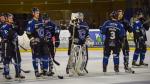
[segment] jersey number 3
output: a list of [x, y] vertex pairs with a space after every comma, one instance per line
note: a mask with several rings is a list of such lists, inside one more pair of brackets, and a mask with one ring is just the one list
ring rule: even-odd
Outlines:
[[110, 32], [111, 36], [110, 34], [110, 39], [113, 39], [111, 40], [115, 39], [115, 32], [113, 31]]

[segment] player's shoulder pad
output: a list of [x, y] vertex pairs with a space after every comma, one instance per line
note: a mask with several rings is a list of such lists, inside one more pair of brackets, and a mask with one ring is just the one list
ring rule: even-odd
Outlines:
[[28, 24], [31, 24], [33, 21], [33, 19], [32, 19], [28, 21]]
[[108, 24], [110, 21], [111, 20], [108, 20], [104, 22], [103, 25], [103, 26]]
[[110, 20], [109, 20], [108, 20], [103, 23], [105, 24], [110, 22]]
[[141, 22], [138, 20], [135, 21], [136, 25], [137, 24]]
[[89, 27], [87, 23], [88, 22], [83, 21], [85, 22], [80, 22], [80, 26], [83, 27], [88, 28]]
[[121, 24], [120, 23], [121, 27], [125, 27], [123, 26], [125, 25]]
[[8, 25], [6, 24], [4, 24], [1, 28], [3, 29], [4, 28]]

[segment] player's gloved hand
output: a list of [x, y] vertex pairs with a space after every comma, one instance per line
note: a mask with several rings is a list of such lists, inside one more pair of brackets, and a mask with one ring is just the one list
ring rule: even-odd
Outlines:
[[142, 36], [140, 37], [139, 38], [139, 42], [140, 42], [144, 41], [144, 37]]
[[139, 33], [141, 31], [138, 29], [137, 28], [136, 33]]
[[58, 48], [60, 44], [60, 41], [56, 41], [55, 43], [55, 47]]
[[78, 38], [74, 38], [74, 42], [72, 43], [76, 43], [74, 44], [79, 43], [79, 39]]
[[90, 47], [92, 47], [94, 45], [94, 41], [89, 37], [87, 37], [86, 40], [85, 44], [89, 46]]
[[41, 39], [37, 38], [32, 37], [30, 40], [31, 43], [33, 44], [37, 44], [41, 41], [39, 40]]

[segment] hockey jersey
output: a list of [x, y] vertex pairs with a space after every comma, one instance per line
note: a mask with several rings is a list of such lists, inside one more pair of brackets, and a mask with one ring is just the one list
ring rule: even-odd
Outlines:
[[[79, 21], [77, 25], [75, 26], [77, 27], [75, 27], [72, 25], [70, 25], [69, 30], [70, 34], [71, 32], [71, 38], [72, 36], [73, 38], [71, 39], [74, 39], [74, 43], [80, 45], [84, 44], [88, 35], [89, 35], [89, 27], [87, 23], [83, 21]], [[75, 32], [73, 32], [74, 30], [72, 29], [76, 28], [75, 29]], [[73, 37], [73, 33], [74, 33], [74, 37]]]
[[33, 19], [29, 21], [28, 22], [26, 32], [28, 37], [30, 38], [35, 37], [33, 38], [38, 38], [43, 39], [44, 37], [44, 25], [42, 19], [37, 20]]
[[146, 28], [145, 28], [140, 20], [138, 20], [134, 22], [133, 27], [134, 39], [137, 40], [135, 39], [140, 39], [144, 41], [147, 41], [146, 30]]
[[115, 46], [119, 41], [120, 43], [122, 39], [125, 35], [125, 29], [124, 29], [122, 24], [120, 22], [112, 20], [109, 20], [105, 22], [101, 28], [101, 32], [104, 36], [105, 34], [106, 39], [104, 40], [111, 43], [110, 44], [111, 46]]
[[2, 37], [3, 38], [1, 39], [6, 40], [10, 42], [14, 41], [18, 41], [18, 34], [16, 30], [13, 26], [13, 25], [8, 24], [4, 24], [1, 28], [1, 32], [0, 30]]

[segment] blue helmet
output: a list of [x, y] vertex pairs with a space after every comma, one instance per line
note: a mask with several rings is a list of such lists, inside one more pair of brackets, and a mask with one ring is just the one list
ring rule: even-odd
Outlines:
[[33, 9], [32, 7], [32, 13], [39, 12], [39, 9], [34, 7]]
[[114, 11], [110, 13], [110, 17], [116, 19], [117, 19], [118, 16], [118, 12], [116, 11]]

